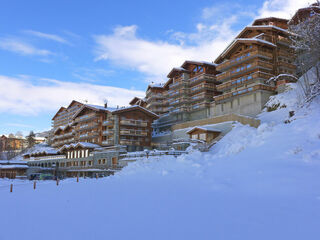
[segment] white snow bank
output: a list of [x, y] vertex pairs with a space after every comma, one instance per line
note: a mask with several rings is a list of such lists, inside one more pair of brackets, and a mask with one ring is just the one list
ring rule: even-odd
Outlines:
[[[53, 182], [39, 182], [35, 191], [30, 181], [13, 187], [15, 192], [9, 193], [9, 187], [0, 183], [0, 202], [3, 207], [1, 212], [4, 217], [0, 218], [1, 240], [14, 239], [54, 239], [180, 239], [221, 239], [226, 240], [241, 239], [278, 240], [282, 239], [299, 240], [303, 239], [314, 240], [320, 238], [320, 99], [316, 99], [307, 107], [298, 107], [291, 91], [277, 96], [271, 101], [277, 101], [288, 108], [279, 108], [275, 111], [262, 113], [259, 117], [262, 123], [257, 129], [239, 124], [207, 153], [195, 152], [177, 157], [170, 156], [152, 157], [132, 163], [114, 176], [102, 179], [81, 179], [77, 184], [75, 179], [62, 180], [58, 186]], [[289, 119], [289, 111], [295, 111], [295, 115]], [[290, 123], [283, 122], [290, 119]]]

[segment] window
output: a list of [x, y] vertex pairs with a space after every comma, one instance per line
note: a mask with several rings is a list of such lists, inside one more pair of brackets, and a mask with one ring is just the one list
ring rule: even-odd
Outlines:
[[206, 134], [205, 133], [201, 133], [200, 136], [200, 140], [204, 140], [205, 142], [206, 138]]
[[198, 139], [198, 134], [192, 134], [191, 137], [193, 139]]

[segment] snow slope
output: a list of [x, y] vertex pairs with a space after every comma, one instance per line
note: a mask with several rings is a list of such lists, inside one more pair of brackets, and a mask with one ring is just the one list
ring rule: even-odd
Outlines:
[[[7, 184], [0, 184], [0, 203], [1, 209], [0, 228], [0, 240], [25, 239], [199, 239], [231, 240], [236, 239], [266, 239], [270, 240], [287, 239], [319, 239], [320, 231], [320, 99], [315, 99], [309, 106], [299, 107], [296, 85], [292, 84], [292, 90], [271, 99], [269, 105], [278, 104], [279, 108], [272, 112], [263, 112], [259, 117], [263, 123], [257, 129], [239, 124], [207, 153], [194, 152], [177, 158], [170, 156], [154, 157], [132, 163], [115, 176], [102, 179], [81, 179], [77, 184], [75, 179], [62, 180], [57, 187], [54, 182], [39, 182], [36, 191], [32, 187], [32, 182], [25, 182], [14, 185], [14, 192], [10, 193]], [[295, 111], [295, 115], [289, 119], [289, 111]]]

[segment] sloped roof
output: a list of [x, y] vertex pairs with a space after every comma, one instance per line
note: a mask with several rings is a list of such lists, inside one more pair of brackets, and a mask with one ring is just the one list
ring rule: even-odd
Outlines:
[[158, 115], [147, 109], [137, 105], [135, 105], [128, 107], [120, 108], [116, 110], [112, 111], [112, 114], [116, 114], [128, 111], [139, 110], [144, 112], [148, 115], [155, 119], [159, 117]]
[[191, 65], [205, 66], [204, 65], [215, 67], [217, 66], [217, 64], [209, 62], [203, 61], [197, 61], [187, 60], [180, 66], [183, 68], [184, 68], [188, 65], [190, 64]]
[[189, 134], [197, 130], [201, 130], [207, 132], [221, 132], [221, 130], [210, 127], [196, 126], [194, 127], [188, 131], [187, 130], [187, 134]]
[[168, 78], [172, 78], [173, 77], [178, 73], [184, 72], [188, 73], [191, 72], [181, 67], [176, 67], [172, 69], [167, 76]]
[[277, 26], [271, 25], [250, 25], [252, 26], [247, 26], [238, 34], [236, 38], [241, 38], [244, 34], [245, 33], [248, 31], [257, 30], [270, 30], [270, 29], [274, 30], [279, 31], [285, 34], [290, 34], [290, 32], [286, 29], [281, 28]]
[[60, 107], [59, 109], [52, 119], [53, 120], [57, 117], [59, 113], [66, 110], [66, 108], [64, 107]]
[[290, 22], [289, 21], [288, 19], [279, 18], [275, 17], [268, 17], [264, 18], [260, 18], [255, 20], [254, 21], [252, 24], [252, 25], [256, 25], [260, 22], [269, 21], [278, 21], [286, 23]]
[[104, 106], [88, 104], [84, 104], [72, 117], [72, 119], [73, 119], [79, 115], [84, 109], [88, 108], [94, 111], [111, 112], [117, 108], [105, 108]]
[[215, 61], [217, 64], [221, 63], [222, 59], [226, 57], [239, 43], [256, 43], [270, 46], [271, 47], [276, 47], [276, 45], [272, 43], [265, 40], [260, 39], [255, 37], [251, 38], [238, 38], [234, 39], [231, 43], [218, 57]]
[[95, 148], [99, 148], [100, 146], [96, 144], [85, 142], [80, 142], [76, 143], [68, 144], [62, 146], [59, 150], [59, 152], [63, 151], [65, 149], [78, 148], [76, 147], [89, 148], [93, 149]]

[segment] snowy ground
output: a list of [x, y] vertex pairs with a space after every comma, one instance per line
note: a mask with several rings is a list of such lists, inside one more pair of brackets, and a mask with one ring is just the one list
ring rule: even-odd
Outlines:
[[[188, 155], [176, 157], [170, 156], [155, 157], [132, 163], [115, 176], [102, 179], [81, 179], [77, 184], [75, 178], [61, 181], [59, 187], [53, 182], [39, 182], [35, 191], [31, 182], [14, 181], [14, 192], [9, 194], [9, 180], [0, 181], [0, 204], [1, 208], [0, 229], [0, 240], [25, 239], [182, 239], [214, 239], [218, 240], [281, 239], [319, 239], [320, 229], [320, 99], [315, 100], [310, 106], [298, 109], [296, 94], [292, 91], [274, 98], [273, 103], [285, 104], [287, 108], [280, 108], [276, 111], [263, 113], [259, 116], [263, 124], [257, 129], [248, 126], [238, 125], [207, 153], [193, 152]], [[290, 110], [295, 110], [295, 115], [290, 119], [291, 123], [285, 124]]]

